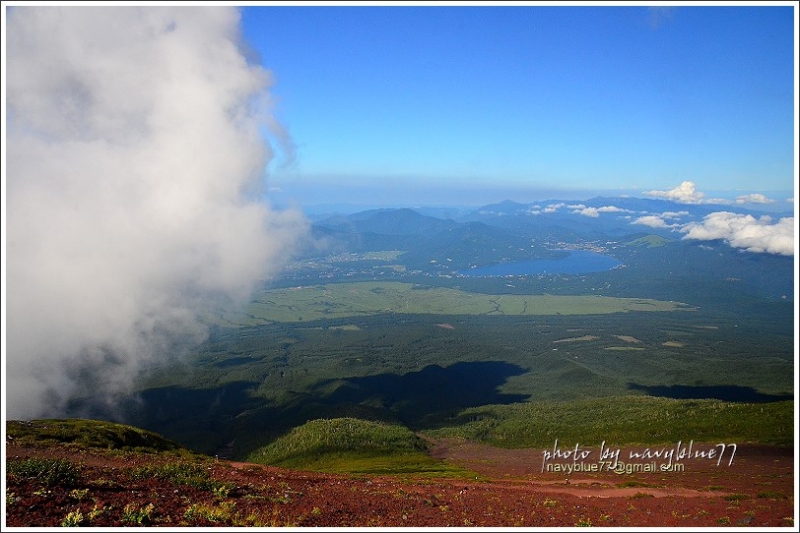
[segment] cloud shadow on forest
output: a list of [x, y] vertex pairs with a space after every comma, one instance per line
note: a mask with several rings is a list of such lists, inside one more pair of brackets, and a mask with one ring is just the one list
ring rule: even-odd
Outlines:
[[240, 413], [263, 405], [264, 400], [253, 396], [252, 391], [260, 385], [254, 382], [234, 381], [209, 389], [197, 389], [175, 386], [148, 389], [125, 397], [109, 409], [106, 404], [99, 403], [91, 396], [71, 401], [68, 410], [67, 416], [106, 420], [124, 423], [152, 431], [202, 453], [211, 454], [233, 438], [231, 434], [232, 422]]
[[793, 395], [773, 395], [761, 393], [750, 387], [731, 385], [697, 386], [673, 385], [646, 386], [634, 383], [628, 383], [628, 388], [632, 390], [640, 390], [651, 396], [678, 399], [715, 399], [730, 402], [763, 403], [789, 400], [793, 399]]
[[[461, 362], [445, 367], [430, 365], [419, 371], [400, 375], [388, 373], [371, 376], [346, 378], [345, 383], [321, 400], [328, 404], [350, 403], [359, 404], [366, 402], [373, 405], [378, 404], [394, 413], [399, 420], [413, 428], [425, 427], [445, 416], [454, 414], [463, 409], [490, 404], [508, 404], [527, 401], [530, 395], [501, 393], [497, 390], [509, 377], [524, 374], [527, 370], [519, 366], [503, 362], [485, 361], [481, 362]], [[327, 380], [317, 383], [316, 391], [327, 388], [333, 381]]]

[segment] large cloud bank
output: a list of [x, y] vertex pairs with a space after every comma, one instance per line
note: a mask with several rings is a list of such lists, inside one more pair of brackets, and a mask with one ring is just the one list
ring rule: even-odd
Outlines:
[[[794, 217], [784, 217], [774, 224], [772, 218], [766, 215], [759, 218], [750, 215], [721, 211], [706, 215], [702, 222], [680, 223], [679, 218], [690, 214], [687, 211], [646, 214], [637, 218], [630, 223], [649, 226], [655, 228], [667, 228], [685, 233], [684, 239], [711, 240], [725, 240], [730, 246], [757, 253], [766, 253], [790, 256], [794, 256]], [[698, 191], [694, 182], [684, 181], [679, 186], [667, 191], [656, 190], [642, 192], [647, 196], [658, 197], [685, 204], [770, 204], [776, 202], [760, 193], [753, 193], [739, 196], [733, 201], [721, 199], [706, 199], [703, 192]]]
[[767, 216], [763, 216], [758, 219], [752, 216], [722, 211], [709, 214], [704, 219], [702, 223], [692, 223], [680, 230], [686, 233], [684, 239], [712, 240], [723, 239], [736, 248], [740, 248], [751, 252], [776, 254], [790, 256], [794, 255], [794, 217], [781, 218], [778, 222], [772, 224], [772, 219]]
[[269, 113], [269, 72], [248, 63], [239, 48], [239, 14], [234, 8], [16, 7], [7, 19], [7, 89], [8, 121], [7, 154], [7, 416], [19, 418], [58, 414], [68, 399], [77, 394], [123, 392], [145, 364], [203, 339], [206, 329], [198, 318], [211, 300], [232, 302], [246, 298], [254, 284], [277, 269], [298, 235], [305, 230], [305, 222], [298, 212], [276, 212], [258, 200], [265, 167], [272, 155], [258, 129], [274, 123]]

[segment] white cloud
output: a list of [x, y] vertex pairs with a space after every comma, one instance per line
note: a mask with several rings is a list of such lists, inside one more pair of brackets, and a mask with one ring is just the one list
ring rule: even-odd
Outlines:
[[706, 204], [711, 204], [728, 205], [732, 205], [735, 201], [723, 198], [710, 198], [705, 200], [701, 203]]
[[567, 208], [573, 209], [572, 213], [595, 218], [595, 217], [599, 217], [599, 213], [622, 212], [631, 212], [631, 211], [613, 206], [602, 206], [598, 208], [592, 207], [587, 207], [583, 204], [568, 205]]
[[126, 390], [143, 365], [203, 339], [206, 331], [199, 316], [215, 302], [245, 302], [254, 284], [274, 273], [307, 223], [299, 212], [276, 212], [258, 201], [267, 161], [273, 156], [259, 133], [263, 125], [284, 136], [270, 112], [269, 72], [248, 63], [238, 47], [240, 13], [231, 7], [73, 7], [57, 8], [20, 6], [8, 13], [6, 41], [7, 65], [7, 301], [6, 404], [10, 418], [54, 415], [76, 393], [114, 394]]
[[560, 203], [550, 204], [543, 209], [542, 212], [545, 213], [553, 213], [566, 206], [566, 204], [562, 202]]
[[697, 191], [695, 183], [691, 181], [684, 181], [679, 186], [667, 191], [652, 190], [642, 192], [642, 195], [665, 199], [679, 203], [692, 204], [714, 204], [729, 205], [733, 201], [722, 198], [706, 198], [705, 193]]
[[735, 203], [740, 204], [768, 204], [775, 203], [775, 200], [773, 200], [760, 193], [751, 194], [740, 196], [735, 199]]
[[660, 216], [656, 215], [646, 215], [648, 216], [643, 216], [636, 219], [630, 224], [635, 224], [644, 225], [655, 228], [665, 228], [672, 227], [667, 224]]
[[663, 198], [681, 203], [694, 204], [702, 203], [705, 195], [704, 193], [696, 191], [696, 187], [694, 183], [690, 181], [684, 181], [679, 186], [667, 191], [661, 191], [655, 190], [642, 192], [643, 195], [655, 197]]
[[663, 212], [660, 216], [665, 219], [670, 219], [681, 218], [681, 217], [689, 215], [689, 211], [682, 211], [684, 210], [676, 212], [667, 211]]
[[599, 213], [600, 212], [623, 212], [627, 213], [632, 212], [632, 211], [614, 206], [603, 206], [598, 208]]
[[599, 217], [598, 209], [593, 207], [586, 207], [582, 209], [576, 209], [573, 213], [579, 214], [583, 216], [593, 217]]
[[657, 228], [678, 228], [682, 225], [676, 222], [668, 223], [668, 221], [674, 221], [682, 217], [690, 215], [688, 211], [683, 210], [681, 211], [666, 211], [659, 214], [653, 214], [640, 217], [632, 222], [632, 224], [641, 224]]
[[686, 226], [681, 231], [686, 233], [684, 239], [710, 240], [723, 239], [733, 247], [753, 252], [777, 254], [790, 256], [794, 255], [794, 217], [782, 218], [774, 224], [769, 216], [764, 216], [758, 219], [752, 216], [722, 211], [708, 214], [702, 223], [693, 223]]

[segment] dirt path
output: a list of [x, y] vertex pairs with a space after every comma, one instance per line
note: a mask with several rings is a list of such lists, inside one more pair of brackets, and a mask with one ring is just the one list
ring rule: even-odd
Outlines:
[[[793, 493], [794, 479], [794, 449], [758, 445], [738, 445], [731, 460], [730, 450], [721, 461], [717, 458], [697, 457], [680, 461], [682, 468], [668, 471], [659, 470], [663, 460], [627, 459], [633, 451], [641, 454], [643, 447], [621, 449], [620, 459], [643, 464], [656, 463], [656, 472], [616, 472], [601, 468], [599, 472], [574, 474], [547, 472], [543, 467], [543, 449], [507, 449], [456, 440], [443, 440], [435, 443], [431, 451], [432, 456], [472, 470], [495, 481], [513, 485], [524, 485], [569, 494], [604, 497], [625, 497], [640, 493], [649, 494], [656, 497], [677, 496], [689, 497], [707, 495], [710, 491], [720, 496], [754, 491], [761, 487], [761, 493], [781, 491], [788, 495]], [[714, 448], [715, 444], [694, 443], [694, 449], [704, 451]], [[590, 449], [596, 458], [600, 452], [596, 447]], [[592, 464], [590, 460], [583, 464]]]

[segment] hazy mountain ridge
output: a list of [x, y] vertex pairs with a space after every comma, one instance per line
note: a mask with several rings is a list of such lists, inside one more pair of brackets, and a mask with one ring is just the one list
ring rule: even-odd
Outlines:
[[434, 234], [457, 226], [456, 222], [422, 214], [410, 208], [402, 208], [398, 209], [372, 210], [357, 213], [347, 216], [335, 216], [315, 222], [317, 226], [359, 233], [369, 232], [387, 235], [411, 235]]
[[725, 212], [773, 220], [794, 215], [790, 212], [770, 212], [746, 208], [738, 205], [716, 204], [688, 204], [659, 199], [599, 196], [583, 201], [554, 199], [539, 202], [519, 203], [509, 200], [494, 204], [488, 204], [450, 218], [441, 218], [434, 215], [438, 210], [419, 208], [397, 208], [373, 209], [346, 215], [335, 215], [317, 218], [315, 226], [353, 233], [374, 233], [384, 235], [417, 235], [430, 236], [469, 222], [478, 222], [530, 236], [549, 237], [570, 236], [587, 239], [632, 234], [645, 230], [672, 239], [679, 239], [683, 236], [676, 227], [655, 227], [636, 223], [637, 219], [648, 216], [663, 216], [680, 223], [698, 222], [712, 213]]
[[[508, 228], [525, 228], [531, 230], [550, 227], [556, 229], [600, 235], [604, 234], [616, 236], [646, 228], [653, 233], [672, 238], [678, 238], [682, 236], [674, 225], [700, 221], [712, 213], [725, 212], [740, 215], [750, 215], [756, 218], [767, 217], [771, 220], [792, 216], [791, 212], [778, 213], [749, 209], [738, 205], [718, 204], [688, 204], [659, 199], [624, 197], [596, 197], [585, 201], [565, 200], [551, 200], [522, 204], [510, 201], [486, 205], [460, 217], [459, 221], [475, 220]], [[665, 227], [647, 226], [644, 222], [636, 223], [642, 217], [666, 217]]]
[[[778, 215], [732, 206], [678, 203], [665, 200], [621, 197], [596, 197], [583, 202], [550, 201], [524, 204], [509, 201], [483, 206], [453, 220], [422, 214], [411, 208], [370, 210], [353, 214], [329, 217], [314, 224], [311, 231], [320, 247], [304, 251], [303, 258], [333, 256], [338, 253], [365, 253], [383, 250], [402, 251], [392, 263], [404, 267], [405, 271], [377, 271], [388, 263], [378, 261], [350, 262], [351, 276], [406, 276], [410, 272], [436, 276], [453, 275], [470, 268], [536, 259], [566, 258], [569, 249], [582, 249], [606, 254], [620, 260], [625, 268], [620, 271], [595, 273], [592, 277], [613, 282], [614, 291], [624, 291], [624, 284], [656, 291], [663, 296], [679, 286], [693, 285], [693, 280], [704, 280], [708, 287], [730, 293], [735, 283], [737, 291], [772, 298], [793, 298], [793, 258], [769, 253], [756, 253], [733, 248], [721, 239], [704, 241], [689, 239], [681, 229], [698, 222], [721, 207], [739, 215], [749, 214], [755, 219], [767, 216], [774, 220]], [[672, 227], [658, 227], [636, 222], [638, 218], [650, 216], [672, 223]]]

